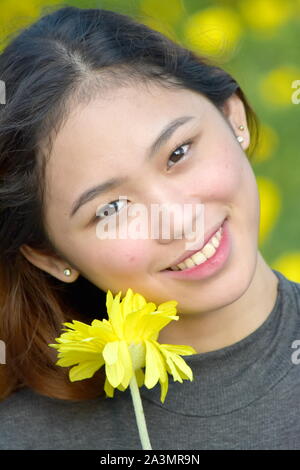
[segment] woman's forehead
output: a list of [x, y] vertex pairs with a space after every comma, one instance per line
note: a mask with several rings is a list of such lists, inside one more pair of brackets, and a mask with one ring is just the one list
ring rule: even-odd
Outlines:
[[144, 138], [150, 139], [169, 121], [183, 114], [195, 114], [200, 116], [207, 106], [207, 102], [200, 94], [187, 90], [169, 90], [162, 87], [157, 87], [147, 91], [146, 87], [136, 88], [117, 89], [114, 95], [104, 99], [99, 97], [91, 101], [88, 105], [82, 106], [78, 105], [70, 114], [63, 127], [57, 134], [53, 142], [52, 155], [56, 155], [70, 151], [83, 151], [82, 146], [87, 147], [98, 145], [101, 140], [101, 147], [111, 147], [112, 149], [121, 142], [129, 145], [131, 138], [138, 144], [140, 136], [144, 144]]
[[110, 175], [133, 171], [144, 161], [142, 157], [161, 132], [173, 120], [189, 117], [191, 122], [196, 126], [202, 119], [206, 103], [200, 94], [186, 90], [168, 90], [164, 88], [152, 88], [148, 93], [143, 86], [141, 89], [119, 89], [116, 95], [104, 100], [97, 98], [84, 107], [78, 107], [73, 111], [63, 127], [54, 140], [46, 171], [47, 185], [47, 199], [58, 205], [69, 207], [74, 197], [74, 191], [78, 193], [83, 191], [101, 177], [101, 182], [112, 177]]

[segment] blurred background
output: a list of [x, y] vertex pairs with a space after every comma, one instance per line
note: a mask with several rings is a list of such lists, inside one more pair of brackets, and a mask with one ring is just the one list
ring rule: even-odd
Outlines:
[[159, 30], [170, 38], [195, 51], [211, 57], [219, 65], [234, 76], [247, 96], [260, 121], [260, 140], [251, 162], [257, 181], [261, 203], [261, 220], [259, 238], [259, 249], [271, 267], [281, 272], [289, 279], [300, 283], [300, 153], [299, 149], [300, 119], [300, 0], [100, 0], [96, 1], [78, 0], [63, 2], [51, 0], [0, 0], [0, 31], [1, 49], [5, 46], [9, 34], [31, 23], [42, 14], [64, 6], [75, 6], [85, 8], [104, 8], [133, 16], [154, 29]]

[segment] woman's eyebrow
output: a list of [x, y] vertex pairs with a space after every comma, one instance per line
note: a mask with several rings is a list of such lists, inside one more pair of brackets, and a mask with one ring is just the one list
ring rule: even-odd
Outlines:
[[[88, 202], [92, 200], [97, 196], [115, 188], [120, 185], [128, 179], [126, 176], [121, 178], [113, 178], [106, 181], [97, 185], [86, 190], [73, 202], [69, 216], [72, 217], [78, 210], [82, 206]], [[146, 160], [150, 160], [153, 156], [161, 147], [165, 143], [166, 143], [175, 131], [175, 130], [189, 121], [196, 118], [195, 116], [182, 116], [177, 118], [166, 125], [147, 151]]]

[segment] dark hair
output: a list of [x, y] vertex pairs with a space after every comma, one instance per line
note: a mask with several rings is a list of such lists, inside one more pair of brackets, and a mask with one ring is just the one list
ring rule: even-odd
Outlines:
[[0, 78], [6, 85], [6, 104], [0, 106], [0, 337], [6, 343], [6, 364], [0, 366], [0, 399], [25, 386], [47, 396], [69, 400], [83, 400], [103, 395], [104, 377], [102, 367], [91, 379], [70, 383], [68, 376], [69, 369], [56, 366], [57, 354], [48, 344], [61, 334], [62, 323], [73, 319], [106, 318], [105, 293], [81, 276], [73, 283], [62, 282], [30, 263], [19, 250], [23, 243], [48, 253], [59, 253], [48, 237], [44, 216], [45, 168], [53, 137], [67, 117], [73, 103], [86, 102], [94, 97], [96, 92], [138, 80], [156, 82], [162, 86], [189, 89], [203, 94], [220, 110], [225, 101], [235, 92], [244, 103], [253, 146], [257, 140], [258, 130], [257, 119], [236, 80], [206, 57], [202, 57], [133, 18], [127, 15], [103, 9], [82, 9], [68, 6], [42, 16], [35, 23], [17, 32], [0, 55]]

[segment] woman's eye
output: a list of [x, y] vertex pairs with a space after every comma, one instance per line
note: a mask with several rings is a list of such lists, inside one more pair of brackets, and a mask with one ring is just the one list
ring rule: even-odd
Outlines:
[[[187, 150], [186, 152], [177, 153], [179, 150], [184, 148], [185, 147], [190, 147], [191, 143], [192, 142], [187, 142], [189, 143], [185, 143], [175, 148], [175, 149], [171, 154], [168, 160], [168, 161], [172, 161], [169, 159], [173, 158], [174, 155], [175, 157], [176, 162], [172, 162], [175, 164], [179, 161], [183, 159], [187, 153]], [[169, 166], [172, 167], [173, 165]], [[183, 153], [183, 155], [181, 154]]]
[[[118, 203], [123, 202], [125, 202], [121, 200], [115, 200], [101, 207], [100, 209], [94, 217], [90, 223], [94, 223], [104, 219], [105, 217], [109, 217], [116, 214], [115, 209], [119, 212], [117, 209], [118, 209]], [[181, 149], [186, 148], [184, 147], [190, 148], [192, 142], [187, 142], [176, 147], [174, 151], [172, 151], [170, 156], [167, 162], [171, 161], [170, 159], [175, 157], [175, 162], [172, 163], [175, 164], [186, 156], [187, 152], [187, 151], [177, 153]], [[169, 166], [172, 167], [173, 165]]]
[[101, 207], [97, 212], [97, 213], [92, 220], [92, 223], [97, 221], [97, 222], [104, 219], [105, 217], [109, 217], [113, 215], [115, 215], [114, 209], [117, 209], [118, 207], [118, 203], [121, 203], [125, 201], [123, 200], [115, 200]]

